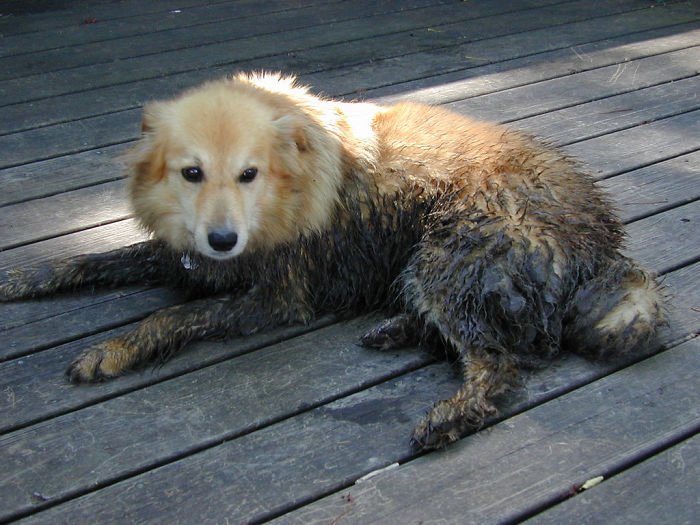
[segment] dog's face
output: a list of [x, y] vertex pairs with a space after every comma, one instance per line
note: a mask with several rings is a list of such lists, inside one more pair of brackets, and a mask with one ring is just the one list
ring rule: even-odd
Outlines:
[[306, 136], [298, 115], [288, 114], [245, 91], [236, 91], [224, 82], [206, 85], [173, 101], [149, 104], [144, 111], [143, 129], [144, 135], [134, 154], [131, 185], [132, 202], [137, 216], [147, 229], [177, 249], [195, 251], [218, 260], [228, 259], [251, 249], [297, 239], [304, 215], [305, 195], [312, 191], [306, 172], [308, 168]]

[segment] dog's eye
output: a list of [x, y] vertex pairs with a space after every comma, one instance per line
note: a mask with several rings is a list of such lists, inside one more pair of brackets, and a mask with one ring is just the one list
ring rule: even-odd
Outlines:
[[240, 176], [240, 181], [243, 182], [250, 182], [256, 177], [258, 173], [258, 169], [254, 167], [250, 167], [243, 171]]
[[182, 176], [188, 181], [193, 183], [197, 183], [202, 181], [204, 177], [204, 173], [202, 169], [193, 165], [192, 167], [187, 167], [182, 169], [181, 172]]

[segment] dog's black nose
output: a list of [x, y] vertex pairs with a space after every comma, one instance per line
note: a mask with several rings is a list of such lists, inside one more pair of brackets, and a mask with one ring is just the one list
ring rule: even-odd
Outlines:
[[229, 251], [237, 244], [237, 235], [235, 232], [223, 229], [216, 229], [208, 233], [208, 241], [211, 247], [216, 251], [225, 252]]

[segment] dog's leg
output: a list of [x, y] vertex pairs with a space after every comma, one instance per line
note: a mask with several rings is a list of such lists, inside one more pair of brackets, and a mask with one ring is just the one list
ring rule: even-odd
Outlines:
[[440, 448], [458, 439], [468, 431], [480, 428], [487, 417], [498, 414], [492, 402], [494, 397], [506, 391], [516, 380], [519, 371], [513, 359], [506, 354], [482, 349], [474, 349], [461, 357], [464, 383], [451, 398], [437, 402], [430, 411], [418, 424], [414, 430], [411, 442], [418, 450]]
[[562, 312], [558, 305], [563, 295], [562, 282], [555, 271], [553, 250], [543, 242], [535, 244], [504, 220], [492, 219], [485, 221], [477, 216], [471, 222], [467, 214], [444, 218], [437, 229], [422, 239], [400, 279], [404, 293], [404, 304], [457, 353], [463, 368], [463, 384], [452, 398], [438, 402], [414, 430], [413, 443], [419, 448], [437, 448], [456, 440], [467, 431], [481, 428], [486, 417], [495, 414], [494, 397], [514, 386], [517, 379], [519, 365], [526, 359], [551, 356], [558, 351], [562, 328]]
[[67, 369], [66, 374], [72, 382], [79, 383], [103, 381], [117, 376], [146, 362], [154, 360], [166, 360], [191, 341], [208, 338], [247, 335], [284, 323], [307, 322], [312, 314], [302, 307], [296, 309], [291, 302], [282, 304], [283, 293], [275, 300], [255, 289], [240, 297], [207, 298], [160, 310], [145, 319], [133, 330], [125, 335], [108, 340], [89, 349], [77, 357]]
[[60, 260], [50, 261], [33, 268], [10, 270], [4, 282], [0, 283], [0, 301], [8, 301], [40, 297], [59, 292], [91, 287], [115, 287], [138, 283], [143, 284], [154, 284], [161, 281], [162, 267], [158, 264], [163, 246], [155, 241], [147, 241], [103, 253], [82, 255]]

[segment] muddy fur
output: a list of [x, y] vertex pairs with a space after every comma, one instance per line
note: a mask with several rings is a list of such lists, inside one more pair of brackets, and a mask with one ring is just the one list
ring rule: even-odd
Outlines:
[[[605, 196], [570, 159], [532, 138], [496, 125], [475, 122], [441, 109], [407, 103], [387, 108], [318, 99], [290, 80], [273, 75], [241, 76], [207, 84], [172, 101], [146, 106], [142, 138], [131, 156], [131, 196], [137, 216], [155, 239], [103, 254], [87, 255], [15, 272], [0, 288], [3, 301], [32, 297], [88, 286], [118, 286], [134, 283], [165, 283], [189, 290], [193, 301], [154, 313], [130, 333], [87, 350], [72, 363], [67, 373], [75, 383], [111, 379], [154, 358], [169, 356], [193, 339], [249, 334], [283, 324], [304, 323], [326, 313], [351, 315], [383, 310], [390, 318], [360, 339], [365, 346], [387, 349], [438, 340], [458, 356], [465, 383], [452, 398], [438, 402], [417, 426], [411, 439], [417, 448], [438, 448], [481, 426], [485, 418], [495, 413], [494, 398], [512, 387], [522, 366], [551, 359], [564, 349], [597, 358], [631, 352], [650, 342], [662, 320], [662, 299], [654, 278], [620, 253], [624, 233]], [[204, 177], [193, 182], [182, 179], [188, 165], [203, 169]], [[212, 233], [234, 238], [225, 246], [212, 240]]]

